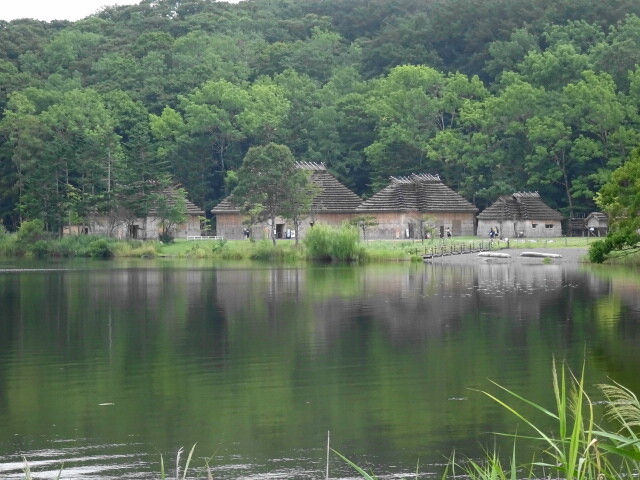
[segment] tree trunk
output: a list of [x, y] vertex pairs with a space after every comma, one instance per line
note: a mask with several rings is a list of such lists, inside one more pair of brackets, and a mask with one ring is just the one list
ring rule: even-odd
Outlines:
[[276, 245], [276, 229], [275, 216], [272, 216], [271, 220], [270, 233], [274, 248]]

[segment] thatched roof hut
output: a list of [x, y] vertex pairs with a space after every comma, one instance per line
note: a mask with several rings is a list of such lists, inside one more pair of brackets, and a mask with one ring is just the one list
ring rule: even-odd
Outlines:
[[435, 229], [437, 234], [443, 235], [447, 228], [454, 236], [474, 234], [474, 217], [478, 210], [475, 206], [443, 183], [438, 175], [422, 173], [403, 177], [391, 177], [388, 185], [356, 208], [357, 214], [375, 215], [378, 226], [372, 229], [368, 238], [414, 238], [418, 237], [417, 224], [428, 222], [430, 229]]
[[487, 236], [492, 228], [497, 228], [501, 236], [513, 238], [518, 237], [556, 237], [562, 235], [561, 221], [563, 217], [559, 212], [551, 208], [543, 202], [538, 192], [519, 192], [499, 197], [493, 204], [478, 215], [478, 236]]
[[[327, 169], [324, 163], [308, 162], [296, 162], [296, 167], [310, 171], [310, 180], [319, 190], [312, 202], [312, 207], [308, 222], [301, 226], [300, 235], [303, 236], [305, 228], [315, 223], [321, 223], [339, 225], [353, 215], [357, 206], [362, 202], [361, 198], [336, 179]], [[217, 235], [230, 239], [238, 239], [243, 237], [245, 227], [242, 223], [243, 218], [239, 206], [234, 204], [229, 195], [211, 210], [216, 217], [216, 229]], [[283, 219], [277, 219], [276, 232], [277, 236], [285, 237], [287, 231], [293, 227]]]

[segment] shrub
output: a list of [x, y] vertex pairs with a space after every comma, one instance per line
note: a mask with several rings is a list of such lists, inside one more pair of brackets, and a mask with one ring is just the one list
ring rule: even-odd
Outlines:
[[331, 260], [331, 238], [336, 229], [330, 227], [325, 225], [314, 225], [306, 234], [303, 240], [303, 243], [306, 249], [309, 258], [319, 260]]
[[58, 241], [54, 242], [51, 246], [50, 255], [61, 257], [85, 257], [90, 256], [89, 249], [89, 245], [98, 237], [86, 235], [73, 235], [64, 237]]
[[603, 263], [606, 257], [609, 252], [606, 245], [604, 240], [597, 240], [590, 245], [588, 252], [588, 256], [590, 261], [594, 263]]
[[35, 257], [39, 258], [43, 258], [49, 254], [49, 243], [45, 240], [40, 239], [35, 242], [28, 247], [27, 252]]
[[359, 234], [356, 227], [346, 225], [341, 227], [332, 238], [331, 245], [331, 254], [332, 258], [342, 261], [354, 261], [360, 259], [362, 250], [359, 244]]
[[174, 237], [171, 233], [167, 232], [161, 232], [158, 237], [160, 241], [164, 244], [169, 244], [174, 242]]
[[309, 258], [317, 260], [328, 260], [353, 261], [361, 259], [364, 255], [364, 251], [359, 243], [359, 235], [356, 228], [349, 225], [345, 225], [338, 229], [325, 225], [316, 225], [308, 231], [303, 241]]
[[220, 254], [224, 252], [226, 250], [227, 240], [223, 239], [219, 239], [221, 240], [214, 240], [211, 246], [211, 251], [215, 254]]
[[106, 259], [114, 257], [114, 253], [106, 238], [100, 238], [92, 241], [88, 246], [88, 256], [95, 258], [102, 258]]
[[45, 239], [46, 235], [44, 229], [44, 223], [40, 218], [28, 221], [24, 221], [19, 228], [17, 236], [17, 241], [19, 245], [26, 247], [37, 242], [37, 241]]
[[598, 240], [591, 244], [588, 255], [590, 260], [595, 263], [603, 263], [611, 252], [615, 250], [622, 250], [628, 247], [635, 247], [640, 241], [640, 234], [631, 229], [623, 229], [611, 233], [603, 240]]

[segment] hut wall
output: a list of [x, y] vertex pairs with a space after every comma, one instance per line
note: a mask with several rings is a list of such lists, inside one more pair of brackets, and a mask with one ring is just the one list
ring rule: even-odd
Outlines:
[[482, 237], [488, 237], [491, 228], [498, 228], [500, 233], [500, 237], [515, 238], [549, 238], [562, 236], [562, 228], [560, 220], [536, 220], [506, 221], [499, 222], [494, 220], [480, 219], [478, 222], [477, 236]]
[[[70, 229], [66, 226], [63, 232], [65, 236], [82, 234], [111, 236], [112, 238], [124, 239], [129, 237], [126, 222], [120, 221], [115, 225], [110, 226], [108, 217], [103, 216], [97, 216], [92, 218], [88, 221], [86, 226], [78, 225], [72, 225]], [[158, 239], [160, 229], [160, 220], [155, 217], [148, 217], [147, 219], [141, 218], [135, 220], [131, 224], [137, 231], [137, 238], [154, 240]], [[175, 238], [187, 238], [187, 236], [200, 235], [200, 216], [188, 215], [185, 223], [177, 225], [174, 233]]]
[[[244, 230], [245, 226], [242, 224], [243, 216], [237, 213], [216, 213], [216, 235], [229, 240], [236, 240], [244, 238]], [[256, 238], [255, 234], [253, 238]], [[257, 233], [257, 231], [252, 233]]]
[[[237, 213], [216, 213], [216, 234], [226, 239], [243, 239], [245, 226], [242, 223], [244, 217]], [[353, 214], [345, 213], [321, 213], [314, 216], [303, 219], [299, 227], [299, 233], [300, 238], [304, 238], [305, 233], [311, 228], [311, 223], [318, 224], [323, 224], [338, 227], [353, 217]], [[277, 217], [276, 220], [276, 225], [282, 225], [278, 231], [281, 232], [282, 238], [294, 238], [290, 235], [294, 230], [293, 222]], [[263, 239], [270, 238], [269, 225], [259, 224], [253, 226], [251, 230], [251, 236], [255, 239]]]
[[419, 238], [420, 234], [420, 218], [425, 215], [429, 218], [424, 222], [435, 229], [434, 236], [440, 236], [440, 231], [445, 231], [448, 227], [454, 236], [473, 236], [475, 232], [474, 227], [474, 213], [454, 213], [444, 212], [432, 213], [410, 212], [380, 212], [374, 214], [379, 225], [367, 228], [367, 240], [386, 239], [398, 239]]

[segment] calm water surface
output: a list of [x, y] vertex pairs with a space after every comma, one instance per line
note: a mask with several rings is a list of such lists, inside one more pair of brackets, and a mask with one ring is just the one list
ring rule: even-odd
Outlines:
[[[589, 387], [597, 400], [596, 383], [612, 378], [640, 392], [640, 276], [637, 272], [562, 264], [401, 264], [352, 267], [326, 266], [283, 267], [218, 265], [185, 261], [29, 263], [0, 262], [0, 479], [22, 478], [23, 456], [38, 478], [55, 478], [64, 463], [63, 479], [159, 479], [161, 455], [168, 470], [175, 468], [176, 451], [197, 444], [192, 465], [202, 468], [208, 458], [216, 479], [324, 479], [327, 434], [330, 430], [332, 447], [384, 478], [409, 477], [419, 467], [425, 478], [436, 475], [454, 448], [458, 455], [476, 456], [495, 441], [490, 432], [524, 430], [512, 418], [474, 389], [492, 389], [491, 379], [551, 408], [551, 364], [554, 356], [578, 370], [585, 361]], [[352, 478], [356, 476], [334, 456], [330, 462], [331, 478]]]

